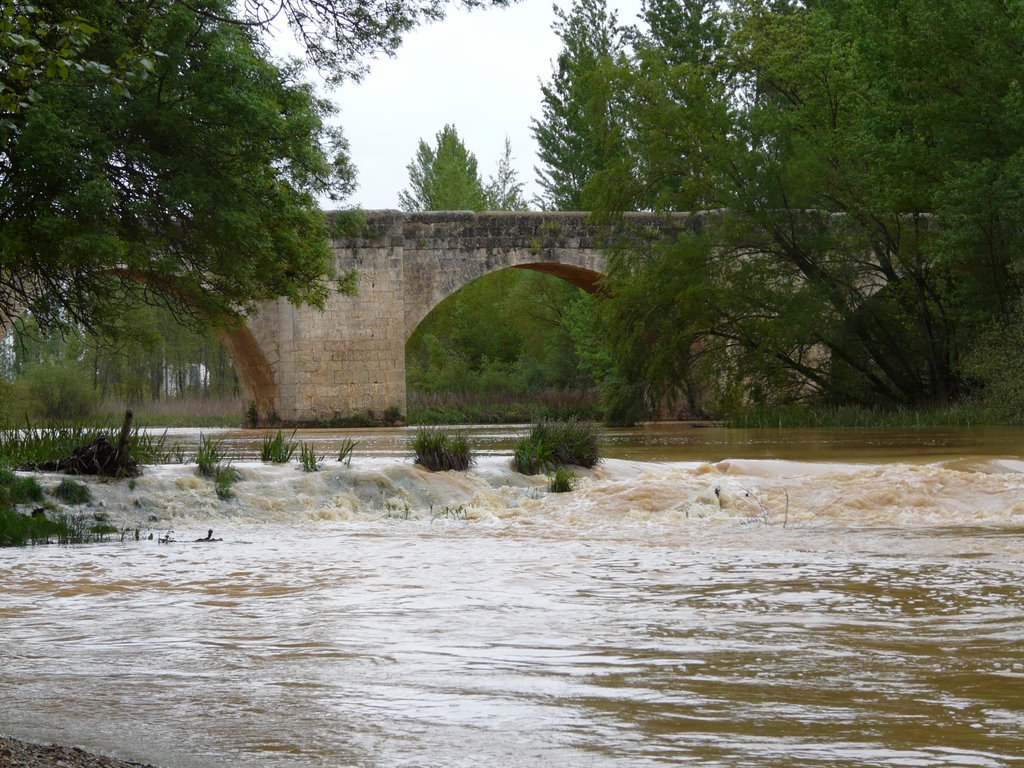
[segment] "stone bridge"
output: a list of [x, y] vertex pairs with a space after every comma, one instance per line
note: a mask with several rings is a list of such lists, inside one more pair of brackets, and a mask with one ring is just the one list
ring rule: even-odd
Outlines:
[[[246, 401], [255, 404], [260, 423], [342, 424], [406, 412], [405, 343], [417, 326], [444, 298], [484, 275], [510, 267], [549, 273], [594, 293], [606, 268], [598, 229], [584, 212], [428, 212], [370, 211], [360, 235], [332, 240], [337, 274], [354, 268], [360, 274], [356, 296], [336, 294], [329, 297], [323, 310], [293, 306], [283, 299], [263, 304], [244, 326], [221, 337], [233, 358]], [[669, 217], [639, 213], [625, 215], [625, 226], [641, 239], [661, 239], [668, 231], [694, 225], [699, 220], [682, 214]]]

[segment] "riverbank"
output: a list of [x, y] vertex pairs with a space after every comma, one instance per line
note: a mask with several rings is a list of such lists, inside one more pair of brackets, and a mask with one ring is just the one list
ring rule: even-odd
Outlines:
[[123, 760], [106, 756], [93, 754], [76, 747], [66, 747], [58, 745], [42, 745], [24, 742], [14, 738], [0, 737], [0, 768], [53, 768], [58, 765], [62, 768], [155, 768], [149, 764]]

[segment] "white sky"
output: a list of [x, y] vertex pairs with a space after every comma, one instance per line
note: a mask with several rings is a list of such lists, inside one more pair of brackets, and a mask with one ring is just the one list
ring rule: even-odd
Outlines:
[[[396, 56], [372, 62], [369, 74], [358, 84], [348, 83], [326, 94], [340, 109], [340, 123], [350, 143], [352, 157], [358, 172], [358, 188], [348, 203], [367, 209], [398, 208], [398, 193], [409, 185], [407, 167], [421, 138], [434, 145], [436, 135], [446, 124], [453, 124], [468, 149], [476, 155], [483, 182], [496, 172], [506, 136], [510, 138], [514, 165], [528, 201], [539, 191], [535, 180], [536, 146], [530, 131], [531, 119], [541, 115], [540, 81], [548, 81], [562, 43], [551, 29], [553, 19], [552, 0], [524, 0], [507, 9], [464, 11], [453, 8], [445, 20], [410, 32]], [[634, 24], [641, 0], [609, 0], [609, 8], [617, 8], [619, 24]], [[560, 0], [560, 7], [571, 8], [571, 0]]]

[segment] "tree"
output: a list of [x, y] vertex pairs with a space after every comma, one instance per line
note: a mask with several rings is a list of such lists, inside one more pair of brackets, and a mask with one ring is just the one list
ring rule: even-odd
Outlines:
[[[1024, 72], [1024, 50], [1019, 43], [1024, 17], [1018, 7], [988, 0], [968, 0], [938, 5], [919, 0], [832, 0], [817, 3], [755, 2], [739, 3], [728, 16], [703, 15], [712, 25], [667, 25], [663, 29], [695, 29], [695, 36], [648, 34], [619, 73], [629, 105], [628, 150], [631, 160], [601, 177], [604, 209], [719, 210], [698, 231], [655, 253], [622, 253], [613, 259], [612, 299], [608, 304], [618, 358], [636, 361], [634, 375], [647, 383], [652, 402], [698, 370], [723, 403], [758, 402], [770, 404], [812, 398], [820, 402], [920, 406], [950, 401], [965, 392], [962, 355], [984, 325], [1002, 320], [1020, 294], [1017, 269], [1022, 235], [1024, 134], [1019, 87]], [[717, 49], [695, 43], [703, 37], [725, 41]]]
[[484, 192], [484, 205], [486, 210], [496, 211], [501, 210], [528, 210], [528, 205], [522, 193], [523, 184], [517, 180], [517, 173], [512, 164], [512, 153], [510, 139], [506, 137], [503, 154], [499, 161], [496, 174], [490, 178]]
[[[81, 322], [97, 332], [117, 318], [115, 308], [132, 299], [174, 304], [178, 313], [212, 321], [248, 310], [259, 300], [280, 295], [295, 301], [319, 302], [330, 287], [326, 226], [313, 201], [319, 196], [344, 197], [354, 182], [343, 137], [323, 127], [331, 108], [297, 80], [298, 67], [271, 67], [260, 37], [285, 19], [305, 48], [307, 58], [333, 81], [364, 74], [368, 56], [393, 53], [404, 33], [419, 23], [443, 18], [448, 0], [250, 0], [237, 4], [216, 0], [143, 4], [56, 0], [41, 5], [18, 0], [0, 1], [0, 329], [28, 309], [47, 327]], [[465, 7], [506, 5], [509, 0], [462, 0]]]
[[542, 85], [542, 118], [532, 120], [532, 131], [538, 144], [538, 156], [543, 165], [535, 169], [543, 192], [541, 202], [543, 207], [558, 210], [589, 210], [584, 190], [587, 184], [596, 172], [612, 164], [621, 153], [620, 116], [612, 80], [612, 66], [624, 51], [623, 30], [618, 24], [615, 13], [608, 12], [605, 0], [576, 0], [569, 14], [555, 6], [556, 20], [552, 27], [562, 40], [563, 47], [549, 83]]
[[410, 187], [399, 194], [400, 204], [404, 210], [466, 210], [479, 211], [485, 209], [485, 199], [483, 187], [477, 168], [477, 160], [460, 139], [454, 126], [446, 125], [436, 136], [436, 148], [432, 148], [421, 139], [415, 156], [407, 167], [410, 178]]
[[315, 201], [318, 195], [344, 196], [354, 185], [343, 136], [324, 127], [332, 108], [297, 79], [297, 67], [280, 69], [267, 61], [252, 31], [235, 24], [210, 20], [228, 7], [213, 0], [193, 11], [181, 3], [155, 9], [140, 5], [112, 5], [96, 1], [81, 7], [96, 27], [81, 55], [111, 69], [147, 44], [162, 52], [148, 77], [137, 85], [129, 99], [96, 68], [70, 69], [65, 80], [35, 82], [35, 96], [18, 115], [0, 154], [0, 318], [11, 318], [26, 307], [44, 329], [78, 323], [93, 330], [116, 327], [124, 303], [159, 300], [181, 312], [220, 322], [248, 311], [260, 300], [284, 296], [295, 302], [320, 303], [329, 289], [330, 256], [324, 219]]

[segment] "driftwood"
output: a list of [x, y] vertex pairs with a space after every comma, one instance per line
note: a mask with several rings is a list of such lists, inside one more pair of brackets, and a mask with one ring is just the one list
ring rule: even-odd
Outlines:
[[17, 468], [27, 471], [38, 471], [61, 472], [74, 475], [95, 475], [113, 477], [136, 477], [141, 475], [141, 470], [136, 462], [131, 458], [129, 441], [132, 429], [133, 413], [127, 410], [116, 447], [103, 435], [90, 444], [75, 449], [71, 456], [37, 463], [33, 462], [22, 464]]

